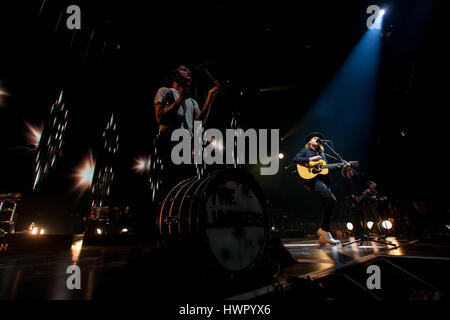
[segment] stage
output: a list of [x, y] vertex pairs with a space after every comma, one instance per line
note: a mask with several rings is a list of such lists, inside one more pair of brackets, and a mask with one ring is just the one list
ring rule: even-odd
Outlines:
[[[385, 239], [397, 245], [397, 248], [374, 243], [354, 244], [347, 246], [320, 246], [314, 237], [280, 239], [282, 246], [274, 245], [278, 239], [272, 239], [271, 248], [262, 260], [266, 267], [255, 268], [255, 277], [250, 270], [246, 275], [247, 281], [242, 281], [239, 275], [228, 277], [207, 275], [206, 271], [192, 270], [199, 267], [178, 253], [168, 258], [171, 253], [150, 253], [158, 248], [156, 243], [143, 246], [132, 237], [109, 239], [90, 239], [75, 234], [71, 247], [62, 248], [61, 243], [53, 250], [47, 248], [42, 252], [6, 249], [0, 259], [0, 299], [68, 300], [139, 299], [155, 297], [163, 299], [168, 295], [180, 302], [196, 299], [220, 301], [231, 300], [242, 300], [274, 302], [287, 298], [299, 298], [316, 301], [377, 300], [393, 301], [424, 300], [438, 300], [447, 299], [450, 286], [446, 272], [450, 264], [450, 243], [447, 238], [417, 237], [389, 237]], [[80, 269], [80, 288], [69, 289], [68, 280], [72, 273], [67, 271], [70, 265], [77, 265]], [[369, 288], [371, 273], [368, 268], [375, 265], [379, 268], [379, 288]], [[339, 239], [344, 243], [353, 239]], [[272, 261], [269, 268], [267, 261]]]

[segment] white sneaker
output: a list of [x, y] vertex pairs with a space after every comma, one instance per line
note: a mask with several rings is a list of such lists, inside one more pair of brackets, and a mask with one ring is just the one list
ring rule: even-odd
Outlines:
[[317, 234], [319, 237], [319, 241], [320, 245], [324, 245], [328, 244], [332, 245], [336, 245], [340, 244], [340, 241], [338, 240], [333, 239], [333, 238], [330, 232], [327, 232], [320, 228], [319, 228], [317, 232]]

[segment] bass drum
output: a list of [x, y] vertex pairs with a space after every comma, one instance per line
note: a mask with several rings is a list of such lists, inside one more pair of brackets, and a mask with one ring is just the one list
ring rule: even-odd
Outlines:
[[182, 181], [169, 192], [164, 200], [157, 218], [157, 228], [163, 239], [177, 239], [186, 244], [186, 240], [191, 241], [194, 246], [205, 249], [221, 267], [231, 272], [244, 271], [254, 265], [263, 252], [269, 233], [269, 218], [268, 207], [260, 187], [249, 174], [235, 169], [212, 172], [199, 179], [193, 178]]

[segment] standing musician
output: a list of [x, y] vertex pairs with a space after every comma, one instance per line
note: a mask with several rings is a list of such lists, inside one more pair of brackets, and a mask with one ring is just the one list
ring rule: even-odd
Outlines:
[[[306, 180], [304, 183], [307, 188], [317, 193], [322, 200], [323, 204], [321, 225], [317, 232], [319, 239], [319, 244], [324, 245], [328, 244], [337, 245], [341, 241], [333, 239], [333, 238], [330, 232], [330, 226], [333, 210], [336, 204], [336, 199], [330, 188], [330, 180], [328, 175], [319, 175], [310, 180]], [[312, 161], [324, 160], [327, 164], [327, 160], [324, 154], [324, 148], [321, 144], [320, 139], [324, 139], [324, 136], [320, 133], [314, 132], [307, 135], [305, 139], [306, 146], [294, 157], [292, 161], [298, 164], [306, 164]], [[343, 165], [343, 171], [347, 166], [348, 165]]]
[[152, 177], [153, 181], [152, 189], [157, 189], [164, 185], [166, 189], [172, 186], [190, 174], [186, 167], [174, 165], [171, 160], [171, 151], [175, 143], [171, 141], [171, 135], [174, 130], [181, 128], [188, 129], [193, 136], [193, 121], [201, 121], [205, 122], [209, 114], [210, 108], [213, 100], [220, 87], [217, 81], [215, 86], [209, 90], [203, 107], [200, 109], [198, 102], [190, 96], [189, 87], [192, 82], [192, 73], [185, 65], [181, 65], [172, 71], [170, 77], [171, 87], [161, 87], [157, 92], [154, 101], [156, 120], [159, 126], [159, 131], [156, 144], [156, 158], [151, 161], [156, 161], [160, 172]]
[[358, 199], [362, 202], [362, 209], [366, 220], [370, 219], [373, 220], [380, 220], [379, 205], [378, 201], [382, 201], [387, 199], [384, 197], [379, 197], [378, 193], [376, 189], [377, 185], [375, 182], [369, 180], [366, 183], [367, 188]]

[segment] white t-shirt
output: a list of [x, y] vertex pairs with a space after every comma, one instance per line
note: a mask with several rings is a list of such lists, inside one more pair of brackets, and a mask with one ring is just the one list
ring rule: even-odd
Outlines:
[[[192, 98], [186, 98], [179, 106], [177, 112], [177, 118], [175, 123], [160, 124], [160, 130], [163, 130], [169, 126], [169, 125], [175, 128], [183, 128], [187, 129], [192, 133], [193, 129], [194, 109], [199, 109], [198, 103]], [[179, 94], [177, 90], [173, 88], [161, 87], [157, 92], [154, 101], [155, 104], [161, 102], [164, 106], [168, 106], [174, 102], [179, 96]], [[174, 121], [173, 119], [168, 121]]]

